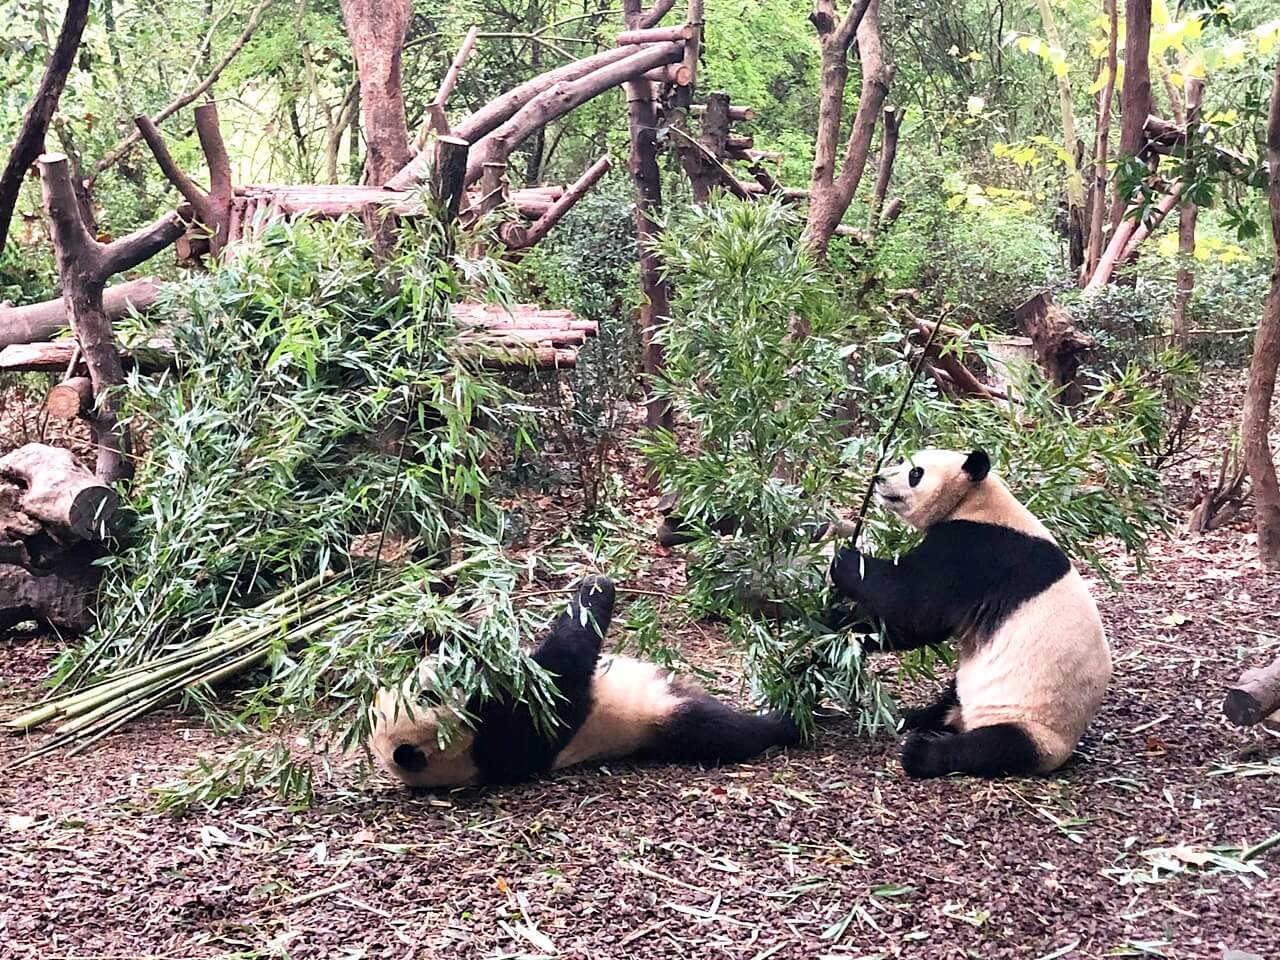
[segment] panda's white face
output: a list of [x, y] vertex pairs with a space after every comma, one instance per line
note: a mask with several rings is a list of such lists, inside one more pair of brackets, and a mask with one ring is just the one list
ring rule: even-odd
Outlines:
[[878, 501], [910, 526], [923, 530], [950, 517], [985, 479], [989, 469], [989, 459], [983, 451], [963, 452], [927, 448], [908, 457], [898, 464], [884, 469], [875, 478], [875, 492]]
[[[462, 719], [461, 704], [453, 701], [442, 703], [424, 691], [432, 690], [435, 673], [432, 658], [428, 657], [419, 664], [417, 684], [409, 679], [398, 688], [379, 690], [372, 708], [370, 746], [381, 765], [396, 778], [410, 785], [426, 787], [461, 786], [472, 782], [477, 773], [470, 751], [475, 735]], [[449, 724], [452, 735], [446, 748], [440, 746], [441, 724]]]

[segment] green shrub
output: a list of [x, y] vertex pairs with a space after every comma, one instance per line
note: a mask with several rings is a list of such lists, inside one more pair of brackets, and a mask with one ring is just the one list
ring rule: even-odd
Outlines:
[[[860, 646], [832, 636], [819, 622], [825, 603], [825, 563], [803, 530], [807, 524], [852, 501], [857, 483], [840, 459], [841, 415], [848, 390], [848, 362], [843, 343], [848, 325], [827, 284], [798, 241], [794, 214], [773, 202], [744, 203], [723, 198], [700, 208], [662, 239], [661, 250], [673, 282], [672, 321], [661, 332], [668, 364], [659, 390], [692, 430], [694, 450], [684, 450], [673, 433], [658, 430], [642, 446], [663, 482], [679, 496], [679, 512], [698, 529], [699, 537], [690, 547], [688, 598], [695, 611], [727, 618], [729, 637], [744, 652], [748, 679], [772, 704], [788, 709], [809, 730], [817, 703], [829, 697], [856, 711], [864, 726], [873, 727], [890, 717], [888, 700], [861, 663]], [[745, 521], [731, 536], [717, 536], [709, 526], [725, 515]]]
[[947, 304], [962, 320], [1012, 329], [1012, 311], [1035, 292], [1056, 284], [1062, 276], [1060, 243], [1049, 228], [1020, 206], [995, 200], [976, 206], [962, 195], [958, 205], [936, 194], [913, 196], [898, 222], [886, 231], [873, 253], [871, 264], [887, 288], [911, 288], [918, 291], [926, 309], [936, 310]]

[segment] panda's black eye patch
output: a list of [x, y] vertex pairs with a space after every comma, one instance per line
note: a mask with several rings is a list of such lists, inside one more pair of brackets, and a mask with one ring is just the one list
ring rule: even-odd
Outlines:
[[430, 688], [424, 688], [421, 693], [422, 699], [427, 705], [435, 707], [442, 705], [442, 698], [438, 691]]
[[916, 487], [922, 478], [924, 473], [923, 469], [917, 466], [912, 468], [908, 475], [909, 485], [912, 487]]
[[421, 772], [427, 766], [427, 759], [425, 754], [413, 744], [401, 744], [394, 749], [393, 756], [393, 761], [402, 769], [410, 773]]

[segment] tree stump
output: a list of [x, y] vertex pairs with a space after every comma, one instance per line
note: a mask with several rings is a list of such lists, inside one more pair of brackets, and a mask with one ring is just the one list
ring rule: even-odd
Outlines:
[[1060, 398], [1066, 404], [1078, 403], [1084, 395], [1077, 378], [1081, 360], [1095, 345], [1094, 341], [1079, 330], [1066, 310], [1055, 303], [1047, 290], [1032, 297], [1014, 311], [1014, 317], [1031, 341], [1036, 358], [1050, 383], [1061, 389]]

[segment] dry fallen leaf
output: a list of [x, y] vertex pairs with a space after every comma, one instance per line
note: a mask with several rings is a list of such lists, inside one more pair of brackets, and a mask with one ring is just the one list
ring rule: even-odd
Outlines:
[[1173, 612], [1161, 619], [1161, 623], [1172, 626], [1179, 626], [1191, 622], [1191, 618], [1179, 612]]

